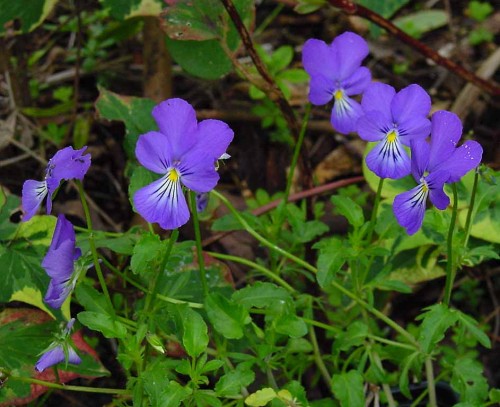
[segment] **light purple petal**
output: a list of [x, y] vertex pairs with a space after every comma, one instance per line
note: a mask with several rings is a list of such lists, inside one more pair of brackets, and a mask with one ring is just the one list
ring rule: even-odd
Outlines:
[[302, 61], [305, 71], [310, 75], [312, 79], [316, 76], [320, 75], [331, 80], [338, 79], [338, 65], [331, 47], [323, 41], [315, 39], [309, 39], [304, 44], [302, 52]]
[[185, 156], [185, 160], [180, 165], [181, 181], [185, 186], [191, 190], [199, 193], [208, 192], [214, 188], [219, 180], [219, 176], [215, 168], [215, 162], [212, 160], [208, 160], [202, 156], [193, 154], [189, 156]]
[[400, 135], [402, 144], [409, 146], [412, 140], [417, 139], [425, 139], [430, 133], [431, 128], [431, 124], [430, 120], [421, 116], [416, 116], [406, 120], [404, 123], [398, 123], [398, 128]]
[[70, 345], [68, 348], [68, 362], [72, 364], [79, 364], [81, 363], [81, 359], [76, 352]]
[[431, 108], [431, 101], [430, 97], [424, 89], [418, 85], [412, 84], [398, 92], [393, 99], [391, 105], [392, 116], [396, 123], [402, 125], [407, 121], [415, 117], [427, 117]]
[[177, 159], [193, 145], [194, 141], [191, 134], [195, 133], [197, 126], [196, 113], [194, 109], [189, 103], [182, 99], [174, 98], [162, 102], [153, 108], [152, 114], [156, 121], [160, 130], [168, 139], [172, 148], [171, 158]]
[[204, 211], [207, 207], [209, 200], [209, 194], [207, 193], [197, 193], [196, 196], [196, 209], [198, 213], [200, 213]]
[[75, 247], [75, 243], [69, 240], [65, 240], [57, 249], [49, 249], [42, 262], [42, 266], [50, 277], [59, 281], [69, 279], [73, 271], [74, 267]]
[[345, 134], [355, 131], [358, 119], [360, 118], [363, 113], [361, 106], [359, 103], [345, 95], [344, 95], [339, 99], [335, 99], [334, 105], [332, 110], [331, 119], [331, 123], [334, 129], [340, 133]]
[[364, 92], [370, 84], [371, 80], [371, 73], [369, 69], [365, 67], [358, 67], [354, 73], [341, 83], [341, 87], [344, 89], [346, 94], [350, 96], [360, 94]]
[[186, 223], [189, 219], [189, 212], [179, 179], [174, 182], [169, 179], [169, 173], [165, 176], [147, 186], [140, 189], [134, 194], [134, 204], [137, 211], [145, 220], [151, 223], [158, 223], [163, 229], [170, 230], [175, 229]]
[[209, 119], [201, 121], [198, 125], [198, 129], [194, 135], [195, 143], [192, 149], [186, 152], [186, 156], [194, 154], [202, 154], [211, 157], [213, 162], [214, 162], [225, 153], [229, 145], [234, 137], [234, 133], [230, 127], [223, 121]]
[[381, 141], [370, 151], [366, 157], [366, 163], [369, 169], [382, 178], [386, 178], [397, 179], [402, 178], [410, 174], [411, 168], [411, 163], [410, 158], [397, 138], [393, 141], [388, 141], [386, 137], [385, 139]]
[[46, 195], [48, 191], [46, 182], [44, 181], [26, 180], [23, 185], [22, 192], [22, 206], [24, 214], [23, 217], [23, 221], [27, 221], [33, 217], [36, 213]]
[[369, 111], [360, 117], [357, 123], [357, 131], [360, 137], [364, 140], [373, 142], [381, 140], [385, 138], [386, 136], [389, 123], [388, 123], [383, 115], [378, 112], [373, 111]]
[[62, 346], [58, 346], [49, 350], [42, 355], [36, 363], [35, 368], [37, 371], [42, 372], [47, 368], [62, 362], [65, 360], [64, 356], [64, 352]]
[[477, 141], [469, 140], [455, 150], [451, 156], [441, 164], [436, 166], [435, 170], [446, 171], [449, 175], [448, 179], [444, 182], [451, 183], [459, 181], [466, 173], [475, 168], [480, 164], [482, 157], [483, 150], [481, 146]]
[[[51, 178], [55, 180], [58, 185], [61, 180], [67, 180], [74, 179], [83, 180], [83, 179], [91, 164], [91, 158], [90, 154], [84, 154], [87, 148], [87, 146], [75, 151], [72, 147], [67, 147], [58, 151], [49, 162], [46, 170], [47, 179]], [[52, 187], [50, 184], [49, 189]]]
[[425, 181], [428, 186], [429, 190], [429, 196], [430, 200], [437, 209], [443, 210], [447, 208], [450, 202], [449, 197], [444, 193], [443, 188], [445, 182], [448, 176], [446, 172], [441, 171], [437, 171], [432, 173], [425, 177]]
[[320, 106], [326, 104], [332, 100], [333, 96], [334, 90], [334, 82], [322, 75], [316, 75], [311, 78], [308, 98], [310, 102], [314, 105]]
[[55, 309], [60, 309], [62, 305], [71, 293], [74, 288], [74, 284], [72, 284], [70, 280], [61, 281], [54, 279], [52, 279], [49, 284], [49, 286], [45, 295], [44, 300], [50, 306]]
[[50, 246], [48, 251], [58, 249], [62, 243], [69, 240], [74, 244], [76, 240], [76, 237], [73, 225], [67, 220], [63, 214], [58, 215], [56, 224]]
[[428, 193], [423, 183], [416, 187], [395, 197], [393, 205], [393, 210], [396, 218], [399, 224], [404, 227], [409, 235], [416, 233], [420, 228], [422, 224], [425, 212]]
[[411, 142], [411, 172], [413, 176], [417, 183], [419, 183], [424, 174], [427, 169], [429, 158], [430, 144], [425, 140], [416, 139]]
[[432, 171], [448, 159], [453, 153], [462, 134], [462, 124], [458, 116], [452, 112], [444, 111], [436, 111], [431, 118], [431, 132], [430, 145], [431, 143], [428, 170]]
[[377, 115], [380, 116], [380, 122], [383, 122], [387, 126], [392, 128], [394, 123], [391, 111], [391, 102], [396, 93], [394, 88], [389, 85], [377, 82], [374, 82], [366, 89], [361, 100], [361, 104], [363, 111], [367, 113], [372, 111], [377, 112]]
[[338, 80], [345, 80], [354, 73], [356, 69], [360, 66], [362, 61], [369, 54], [369, 48], [367, 42], [360, 36], [351, 32], [345, 32], [334, 39], [331, 46], [337, 56], [339, 66], [338, 68]]
[[148, 132], [148, 133], [141, 135], [137, 141], [135, 153], [139, 163], [149, 170], [159, 174], [165, 174], [170, 166], [171, 167], [173, 159], [172, 154], [172, 148], [169, 140], [167, 136], [158, 132]]

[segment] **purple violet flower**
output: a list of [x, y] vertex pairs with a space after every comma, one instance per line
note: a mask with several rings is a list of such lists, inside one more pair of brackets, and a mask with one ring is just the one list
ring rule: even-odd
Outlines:
[[152, 113], [159, 127], [159, 131], [152, 131], [140, 136], [136, 146], [136, 157], [141, 164], [149, 170], [162, 175], [160, 179], [136, 191], [133, 199], [136, 210], [150, 223], [156, 222], [164, 229], [170, 230], [180, 227], [189, 220], [189, 210], [183, 193], [182, 185], [198, 193], [208, 192], [216, 186], [219, 178], [216, 168], [216, 162], [225, 152], [234, 135], [232, 131], [226, 123], [218, 120], [205, 120], [197, 123], [195, 109], [183, 99], [168, 99], [154, 108]]
[[449, 197], [443, 191], [444, 184], [457, 182], [469, 171], [477, 167], [481, 161], [483, 149], [477, 141], [466, 141], [460, 147], [456, 147], [462, 133], [462, 123], [456, 114], [446, 111], [438, 111], [432, 115], [432, 125], [430, 143], [425, 140], [415, 139], [411, 144], [412, 155], [411, 166], [411, 172], [419, 186], [396, 196], [393, 205], [394, 214], [399, 224], [406, 228], [408, 234], [415, 234], [422, 225], [428, 196], [435, 207], [441, 210], [446, 209], [450, 202]]
[[350, 97], [361, 93], [369, 86], [371, 79], [371, 74], [368, 68], [361, 66], [361, 62], [369, 54], [369, 49], [365, 40], [360, 36], [351, 32], [345, 32], [334, 39], [329, 46], [323, 41], [315, 39], [308, 39], [304, 45], [302, 53], [302, 60], [304, 68], [311, 77], [309, 95], [310, 102], [315, 105], [323, 105], [328, 103], [333, 97], [334, 103], [331, 115], [331, 122], [334, 129], [341, 133], [346, 134], [356, 130], [356, 123], [362, 112], [361, 105]]
[[45, 302], [53, 308], [57, 309], [61, 307], [63, 303], [73, 290], [78, 278], [79, 272], [74, 273], [74, 263], [81, 255], [81, 250], [75, 246], [75, 232], [72, 224], [61, 214], [58, 217], [52, 240], [49, 248], [42, 262], [42, 266], [51, 279], [45, 298]]
[[361, 103], [364, 113], [357, 123], [357, 130], [361, 138], [367, 141], [379, 143], [367, 154], [366, 161], [368, 168], [381, 178], [387, 178], [398, 179], [409, 175], [411, 171], [411, 161], [403, 145], [409, 146], [412, 140], [423, 139], [429, 135], [431, 126], [430, 121], [427, 117], [431, 108], [431, 99], [424, 89], [415, 84], [408, 86], [396, 94], [395, 89], [388, 85], [380, 83], [372, 83], [364, 93]]
[[43, 353], [35, 365], [35, 369], [40, 372], [42, 372], [49, 367], [65, 361], [73, 364], [81, 364], [81, 359], [69, 343], [69, 335], [75, 321], [73, 317], [67, 324], [62, 333], [56, 339]]
[[27, 221], [35, 215], [44, 198], [48, 195], [47, 202], [47, 214], [51, 214], [52, 202], [52, 195], [59, 186], [60, 182], [63, 180], [77, 179], [82, 180], [88, 169], [91, 162], [91, 158], [90, 154], [83, 155], [87, 147], [75, 151], [72, 147], [67, 147], [58, 151], [48, 162], [45, 172], [45, 177], [43, 181], [30, 180], [26, 180], [23, 185], [22, 192], [22, 207], [24, 212], [23, 221]]

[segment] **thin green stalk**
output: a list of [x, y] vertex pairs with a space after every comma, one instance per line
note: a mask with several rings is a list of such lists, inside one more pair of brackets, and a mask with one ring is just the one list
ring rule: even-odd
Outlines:
[[278, 4], [264, 20], [260, 25], [261, 26], [257, 27], [253, 34], [254, 37], [256, 37], [262, 33], [273, 20], [277, 17], [284, 7], [286, 5], [282, 4]]
[[456, 275], [456, 270], [453, 264], [453, 237], [454, 229], [456, 221], [458, 208], [458, 195], [457, 188], [455, 183], [453, 183], [452, 186], [454, 202], [452, 211], [452, 215], [449, 229], [448, 233], [447, 250], [447, 258], [446, 275], [445, 292], [443, 301], [446, 306], [450, 304], [453, 285]]
[[204, 295], [206, 298], [208, 295], [208, 287], [205, 269], [204, 262], [200, 228], [197, 209], [196, 206], [196, 196], [194, 191], [189, 191], [189, 198], [193, 220], [194, 231], [195, 233], [196, 248], [198, 260], [199, 272], [201, 282]]
[[154, 279], [151, 281], [149, 290], [147, 292], [142, 317], [140, 322], [143, 322], [145, 318], [147, 318], [151, 308], [151, 304], [154, 304], [157, 295], [158, 287], [158, 283], [161, 275], [162, 275], [167, 263], [174, 245], [177, 240], [179, 233], [178, 229], [174, 229], [171, 233], [169, 240], [165, 249], [163, 257], [157, 270]]
[[[317, 269], [313, 266], [270, 242], [253, 229], [226, 198], [215, 190], [211, 192], [221, 200], [236, 218], [247, 232], [257, 239], [261, 243], [265, 246], [289, 259], [299, 265], [315, 274], [317, 273]], [[416, 349], [420, 349], [420, 345], [410, 333], [384, 314], [372, 306], [356, 296], [356, 295], [348, 290], [342, 285], [334, 280], [331, 284], [337, 289], [357, 303], [369, 312], [378, 318], [403, 336], [408, 339], [410, 343], [414, 345]]]
[[[119, 270], [112, 265], [106, 258], [100, 257], [109, 269], [127, 282], [145, 293], [151, 293], [146, 287], [144, 287], [139, 283], [135, 281], [124, 273]], [[185, 304], [190, 307], [199, 309], [204, 307], [203, 304], [186, 301], [173, 298], [157, 293], [155, 297], [162, 301], [175, 304]]]
[[104, 277], [100, 264], [98, 255], [94, 239], [94, 233], [92, 225], [91, 217], [89, 209], [82, 184], [80, 180], [75, 180], [81, 200], [86, 220], [87, 226], [89, 233], [88, 237], [94, 265], [98, 279], [107, 302], [111, 311], [114, 315], [115, 311], [113, 305]]
[[313, 353], [315, 362], [328, 388], [331, 388], [332, 378], [323, 360], [319, 347], [315, 332], [313, 326], [309, 326], [309, 336], [311, 343], [313, 347]]
[[370, 244], [372, 239], [376, 221], [378, 211], [379, 203], [380, 205], [381, 195], [382, 191], [384, 182], [384, 178], [380, 178], [375, 199], [371, 217], [369, 229], [367, 237], [367, 243]]
[[132, 394], [128, 391], [130, 390], [122, 389], [104, 388], [81, 386], [78, 386], [62, 384], [55, 383], [36, 379], [28, 377], [23, 377], [19, 376], [9, 375], [9, 379], [43, 386], [49, 388], [55, 389], [81, 392], [96, 393], [107, 394], [128, 396]]
[[[396, 407], [396, 403], [393, 397], [390, 387], [387, 383], [382, 383], [382, 387], [387, 399], [388, 406], [391, 407]], [[382, 362], [378, 353], [371, 348], [371, 354], [373, 358], [374, 363], [376, 364], [381, 371], [385, 373], [384, 370]]]
[[276, 274], [270, 270], [262, 266], [257, 263], [251, 261], [240, 257], [212, 252], [207, 252], [207, 254], [213, 257], [218, 259], [231, 261], [249, 266], [257, 270], [266, 276], [270, 279], [273, 280], [286, 289], [292, 293], [296, 293], [296, 290], [284, 280]]
[[477, 168], [476, 167], [473, 186], [472, 190], [470, 202], [467, 215], [465, 226], [465, 232], [464, 247], [467, 247], [470, 235], [473, 210], [474, 210], [476, 196], [477, 192], [477, 188], [479, 176], [479, 172]]
[[433, 369], [432, 360], [430, 356], [428, 356], [425, 361], [426, 375], [427, 381], [427, 385], [429, 401], [429, 406], [432, 407], [436, 407], [438, 406], [436, 397], [436, 393], [434, 379], [434, 373]]
[[414, 351], [415, 347], [410, 345], [391, 340], [385, 338], [370, 334], [368, 334], [367, 337], [374, 340], [375, 341], [386, 344], [391, 346], [398, 347]]
[[312, 319], [301, 317], [301, 318], [306, 324], [311, 325], [318, 327], [335, 334], [338, 334], [342, 332], [342, 329], [334, 327], [329, 325]]

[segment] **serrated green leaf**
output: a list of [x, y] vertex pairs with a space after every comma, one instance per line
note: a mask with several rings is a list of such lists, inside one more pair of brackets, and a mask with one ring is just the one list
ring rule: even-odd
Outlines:
[[426, 308], [424, 314], [420, 315], [417, 319], [422, 320], [420, 327], [420, 331], [418, 339], [424, 353], [430, 354], [434, 348], [439, 344], [444, 337], [446, 331], [456, 323], [458, 319], [457, 313], [452, 310], [445, 305], [441, 303]]
[[394, 19], [393, 23], [408, 34], [416, 38], [420, 38], [425, 33], [441, 27], [447, 24], [448, 20], [448, 15], [446, 11], [442, 10], [420, 10], [398, 18]]
[[363, 378], [359, 372], [355, 370], [350, 370], [349, 372], [333, 375], [331, 386], [336, 398], [340, 401], [340, 405], [345, 407], [356, 406], [363, 406], [365, 402], [363, 384]]
[[462, 403], [466, 403], [466, 405], [478, 405], [487, 399], [488, 391], [488, 384], [483, 374], [483, 367], [479, 361], [465, 357], [456, 359], [453, 369], [453, 374], [450, 383], [454, 390], [460, 393]]
[[491, 349], [491, 342], [487, 334], [479, 328], [477, 321], [470, 316], [465, 314], [458, 310], [454, 310], [457, 317], [459, 323], [482, 345], [486, 348]]
[[360, 321], [356, 321], [348, 326], [347, 331], [341, 333], [337, 336], [333, 346], [333, 350], [337, 352], [350, 350], [350, 348], [359, 346], [363, 344], [369, 332], [368, 327], [366, 324]]
[[87, 284], [78, 284], [75, 290], [76, 297], [81, 305], [88, 311], [99, 313], [112, 315], [113, 313], [103, 294], [99, 292], [94, 288]]
[[205, 302], [205, 308], [210, 321], [216, 330], [226, 338], [229, 339], [238, 339], [243, 337], [243, 330], [245, 325], [251, 322], [251, 320], [247, 310], [241, 305], [229, 300], [221, 295], [216, 293], [207, 295]]
[[268, 307], [273, 301], [291, 301], [291, 296], [284, 288], [276, 286], [277, 285], [267, 282], [256, 282], [255, 284], [247, 286], [233, 293], [232, 297], [233, 301], [242, 305], [246, 308], [249, 309], [253, 307], [260, 308]]
[[328, 287], [332, 282], [336, 274], [344, 264], [347, 259], [347, 254], [344, 249], [342, 240], [335, 237], [334, 238], [322, 240], [321, 245], [315, 245], [314, 247], [320, 249], [317, 262], [318, 272], [316, 276], [319, 285], [323, 288]]
[[199, 313], [187, 307], [183, 311], [183, 331], [182, 342], [188, 354], [193, 358], [198, 356], [205, 351], [206, 351], [209, 341], [207, 325]]
[[335, 208], [335, 211], [339, 213], [347, 219], [350, 224], [356, 228], [361, 227], [364, 223], [364, 217], [362, 208], [355, 202], [350, 198], [346, 196], [335, 195], [331, 197], [331, 201]]
[[254, 382], [255, 378], [255, 373], [247, 367], [241, 364], [240, 364], [233, 370], [231, 370], [221, 377], [215, 386], [215, 391], [219, 397], [227, 397], [236, 396], [241, 394], [241, 389], [248, 386]]
[[109, 9], [111, 15], [115, 18], [119, 20], [142, 16], [158, 16], [160, 15], [165, 4], [162, 0], [100, 0], [104, 7]]
[[135, 146], [139, 135], [156, 130], [157, 126], [151, 114], [152, 110], [156, 103], [152, 100], [143, 98], [131, 97], [116, 94], [101, 87], [99, 90], [99, 96], [95, 105], [97, 113], [103, 118], [110, 120], [118, 120], [124, 122], [126, 129], [124, 148], [129, 158], [134, 159]]
[[143, 234], [134, 247], [131, 262], [131, 269], [134, 274], [140, 274], [149, 268], [152, 262], [158, 259], [163, 247], [163, 244], [158, 235], [153, 233]]
[[260, 407], [264, 406], [271, 401], [277, 397], [276, 392], [271, 388], [264, 388], [253, 393], [251, 394], [245, 399], [245, 404], [249, 406], [256, 407]]
[[291, 338], [298, 338], [302, 337], [306, 335], [308, 331], [307, 324], [300, 318], [294, 314], [286, 314], [277, 318], [274, 322], [274, 327], [277, 333], [281, 333], [287, 335]]
[[414, 366], [414, 364], [418, 362], [419, 356], [421, 356], [420, 352], [415, 352], [405, 357], [401, 365], [402, 367], [399, 383], [399, 387], [403, 395], [409, 399], [413, 398], [409, 389], [409, 375], [410, 371]]
[[489, 393], [489, 401], [492, 402], [500, 403], [500, 389], [491, 389]]
[[164, 407], [176, 407], [180, 406], [181, 402], [183, 401], [192, 394], [192, 390], [188, 386], [184, 387], [175, 381], [171, 381], [166, 389], [165, 395], [163, 398], [161, 406]]

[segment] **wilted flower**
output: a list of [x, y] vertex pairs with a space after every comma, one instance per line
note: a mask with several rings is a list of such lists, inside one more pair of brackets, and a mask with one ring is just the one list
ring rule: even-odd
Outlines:
[[36, 213], [44, 198], [48, 195], [47, 204], [47, 213], [50, 214], [52, 206], [52, 195], [59, 186], [60, 182], [63, 180], [77, 179], [82, 180], [88, 169], [91, 162], [91, 158], [90, 154], [84, 154], [87, 146], [75, 151], [72, 147], [66, 147], [57, 152], [48, 163], [45, 172], [45, 177], [43, 181], [30, 180], [24, 181], [22, 192], [22, 207], [24, 212], [23, 221], [31, 219]]
[[368, 68], [359, 66], [370, 51], [365, 40], [358, 35], [351, 32], [345, 32], [334, 39], [329, 46], [323, 41], [315, 39], [308, 39], [304, 45], [302, 53], [302, 60], [304, 68], [311, 77], [309, 95], [310, 102], [315, 105], [324, 105], [334, 98], [334, 103], [331, 118], [332, 126], [339, 132], [345, 134], [356, 130], [356, 123], [362, 112], [361, 105], [350, 97], [362, 93], [370, 83], [371, 75]]
[[395, 89], [388, 85], [380, 83], [373, 83], [368, 87], [363, 96], [361, 104], [364, 112], [357, 124], [357, 130], [361, 138], [367, 141], [379, 143], [367, 154], [366, 163], [369, 169], [382, 178], [398, 179], [409, 175], [411, 171], [411, 161], [403, 145], [409, 146], [412, 140], [423, 139], [429, 135], [431, 126], [430, 121], [427, 117], [431, 108], [431, 99], [424, 89], [415, 84], [408, 86], [396, 94]]
[[412, 157], [411, 173], [419, 186], [396, 196], [393, 205], [394, 213], [399, 224], [406, 228], [408, 234], [413, 234], [419, 230], [422, 224], [426, 206], [427, 196], [437, 209], [444, 210], [449, 205], [450, 200], [443, 190], [444, 184], [456, 182], [470, 170], [477, 167], [481, 160], [483, 151], [481, 145], [475, 141], [467, 141], [457, 148], [457, 144], [462, 134], [462, 125], [460, 119], [453, 113], [446, 111], [440, 111], [433, 114], [430, 143], [424, 140], [416, 140], [411, 143]]
[[219, 178], [215, 165], [217, 160], [224, 154], [233, 137], [233, 132], [226, 123], [218, 120], [205, 120], [197, 123], [195, 111], [191, 105], [182, 99], [170, 99], [161, 103], [154, 108], [152, 113], [159, 127], [159, 132], [153, 131], [140, 136], [136, 146], [136, 155], [139, 162], [149, 170], [162, 175], [161, 178], [136, 192], [133, 199], [136, 210], [149, 222], [155, 222], [165, 229], [175, 229], [186, 223], [189, 218], [189, 210], [182, 189], [182, 185], [198, 193], [208, 192], [215, 187]]
[[75, 232], [72, 224], [61, 214], [58, 217], [52, 240], [47, 253], [42, 262], [42, 266], [51, 278], [47, 292], [45, 296], [45, 302], [54, 308], [60, 308], [63, 303], [72, 291], [74, 289], [79, 273], [74, 273], [75, 267], [75, 262], [81, 255], [81, 250], [75, 246]]
[[67, 324], [62, 333], [56, 339], [43, 353], [35, 365], [35, 369], [40, 372], [42, 372], [49, 367], [65, 361], [73, 364], [81, 364], [81, 359], [69, 343], [69, 336], [75, 320], [73, 317]]

